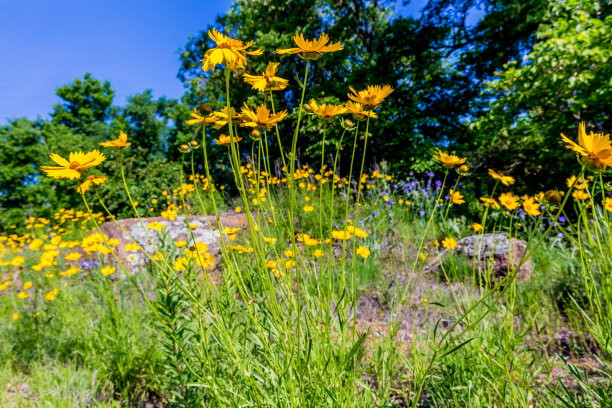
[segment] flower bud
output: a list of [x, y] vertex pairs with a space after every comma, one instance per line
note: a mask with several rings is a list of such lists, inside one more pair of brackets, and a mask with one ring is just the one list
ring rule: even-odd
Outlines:
[[191, 149], [189, 145], [187, 144], [181, 144], [178, 149], [180, 153], [186, 154], [191, 152]]
[[198, 141], [194, 139], [189, 142], [189, 147], [194, 150], [199, 148], [200, 146]]
[[256, 140], [258, 140], [261, 136], [261, 132], [259, 130], [255, 129], [251, 132], [251, 137]]
[[555, 190], [549, 190], [544, 193], [544, 196], [545, 200], [552, 204], [559, 204], [561, 201], [561, 195]]
[[207, 104], [202, 103], [199, 107], [199, 110], [201, 114], [209, 114], [212, 112], [212, 108]]

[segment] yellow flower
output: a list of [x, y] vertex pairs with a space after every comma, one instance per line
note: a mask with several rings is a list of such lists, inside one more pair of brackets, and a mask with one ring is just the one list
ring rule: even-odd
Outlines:
[[242, 212], [242, 208], [240, 207], [236, 207], [235, 210], [236, 213], [240, 213]]
[[177, 248], [181, 248], [185, 246], [186, 245], [186, 241], [182, 240], [174, 242], [174, 244]]
[[23, 284], [23, 290], [30, 289], [28, 288], [32, 287], [33, 283], [30, 281], [28, 281]]
[[321, 257], [323, 254], [322, 250], [318, 249], [314, 251], [313, 254], [314, 257]]
[[353, 89], [350, 85], [349, 87], [351, 93], [347, 94], [348, 98], [355, 102], [361, 104], [364, 110], [370, 110], [374, 109], [389, 95], [395, 90], [388, 85], [381, 86], [379, 85], [370, 85], [364, 90], [358, 92]]
[[234, 250], [241, 253], [248, 253], [253, 252], [253, 250], [252, 248], [248, 248], [242, 245], [229, 245], [228, 248], [232, 250]]
[[118, 239], [114, 238], [107, 240], [107, 244], [111, 246], [117, 246], [121, 243], [120, 242]]
[[136, 243], [130, 243], [125, 246], [125, 251], [137, 251], [141, 249], [140, 246]]
[[348, 111], [344, 105], [322, 104], [318, 104], [315, 99], [311, 99], [310, 103], [310, 107], [313, 113], [319, 116], [323, 119], [327, 120], [331, 119], [335, 116], [346, 113]]
[[275, 269], [277, 266], [277, 262], [273, 260], [268, 260], [266, 264], [266, 268], [271, 269]]
[[540, 215], [541, 213], [539, 209], [539, 203], [535, 202], [535, 198], [532, 197], [527, 199], [523, 201], [523, 207], [526, 213], [532, 216], [536, 217]]
[[483, 230], [483, 226], [481, 224], [477, 223], [473, 223], [471, 226], [472, 229], [476, 232], [481, 232], [479, 231]]
[[236, 239], [236, 232], [237, 232], [241, 229], [239, 228], [233, 228], [225, 227], [223, 231], [223, 233], [227, 235], [229, 238], [232, 241]]
[[164, 259], [164, 255], [162, 253], [156, 252], [152, 257], [153, 260], [158, 261], [162, 261], [160, 260]]
[[293, 268], [296, 264], [295, 260], [290, 259], [292, 260], [287, 260], [284, 265], [285, 269], [289, 269]]
[[509, 210], [513, 210], [517, 209], [520, 205], [518, 201], [519, 197], [511, 193], [502, 193], [499, 197], [499, 202], [505, 207]]
[[127, 142], [127, 134], [122, 131], [120, 131], [120, 133], [117, 139], [111, 141], [98, 143], [102, 146], [105, 147], [114, 147], [118, 149], [123, 147], [127, 147], [131, 145], [131, 143]]
[[373, 111], [365, 110], [361, 104], [354, 102], [350, 101], [346, 103], [345, 107], [348, 113], [352, 114], [355, 119], [360, 121], [364, 120], [369, 117], [372, 118], [377, 118], [377, 114]]
[[192, 125], [193, 124], [200, 123], [204, 123], [206, 120], [206, 118], [202, 116], [199, 115], [197, 108], [194, 108], [194, 111], [190, 113], [190, 114], [193, 119], [187, 120], [186, 119], [186, 124]]
[[500, 207], [500, 206], [494, 198], [482, 197], [479, 199], [483, 202], [486, 207], [490, 207], [489, 206], [494, 209], [499, 209]]
[[46, 300], [52, 301], [53, 300], [54, 300], [58, 292], [58, 290], [57, 288], [53, 288], [55, 289], [51, 291], [46, 293], [45, 296]]
[[66, 270], [66, 271], [58, 273], [58, 275], [63, 276], [71, 276], [79, 272], [79, 268], [75, 267], [71, 267]]
[[110, 275], [114, 273], [116, 269], [115, 267], [108, 266], [101, 268], [101, 273], [105, 276], [106, 276]]
[[20, 318], [21, 316], [22, 315], [18, 312], [15, 312], [12, 316], [13, 320], [16, 320]]
[[588, 192], [579, 190], [575, 190], [572, 195], [573, 198], [580, 201], [585, 200], [589, 198], [589, 196]]
[[246, 68], [246, 55], [260, 55], [264, 52], [260, 49], [253, 51], [245, 51], [253, 44], [253, 40], [245, 44], [241, 41], [228, 37], [214, 29], [208, 32], [209, 37], [216, 43], [216, 48], [210, 49], [206, 52], [203, 61], [203, 70], [207, 72], [210, 68], [214, 70], [217, 65], [224, 63], [232, 69]]
[[464, 196], [459, 192], [452, 189], [450, 189], [450, 197], [453, 203], [459, 205], [465, 203], [465, 200], [463, 200]]
[[29, 297], [29, 294], [25, 292], [20, 292], [18, 295], [19, 298], [21, 299], [25, 299]]
[[189, 264], [187, 260], [187, 259], [180, 257], [176, 259], [173, 265], [173, 266], [176, 271], [185, 271]]
[[[214, 139], [217, 145], [229, 145], [231, 142], [231, 137], [225, 134], [221, 134], [218, 139]], [[242, 140], [242, 138], [234, 135], [233, 140], [234, 143], [238, 142]]]
[[341, 240], [346, 240], [351, 238], [351, 233], [347, 231], [338, 231], [334, 230], [333, 232], [332, 230], [332, 236], [334, 239]]
[[370, 254], [370, 250], [366, 247], [362, 246], [359, 246], [356, 250], [356, 254], [359, 255], [364, 258], [368, 258]]
[[243, 122], [240, 126], [245, 126], [259, 128], [263, 130], [269, 130], [274, 125], [284, 119], [287, 114], [287, 111], [282, 111], [275, 114], [272, 114], [264, 104], [258, 106], [255, 111], [252, 110], [245, 104], [241, 110], [241, 114]]
[[293, 39], [298, 48], [281, 49], [277, 49], [277, 54], [300, 54], [300, 57], [307, 60], [316, 60], [320, 58], [323, 53], [329, 53], [338, 51], [344, 49], [343, 44], [339, 42], [328, 44], [329, 38], [324, 32], [315, 40], [305, 40], [302, 34], [296, 34]]
[[[225, 107], [220, 110], [212, 112], [209, 116], [205, 118], [205, 123], [212, 123], [217, 130], [227, 125], [229, 120], [227, 112], [227, 107]], [[235, 124], [240, 121], [241, 117], [233, 107], [231, 107], [230, 110], [232, 124], [236, 125]]]
[[459, 168], [460, 171], [464, 173], [466, 173], [470, 170], [469, 169], [467, 165], [461, 165]]
[[578, 156], [582, 156], [581, 163], [588, 164], [594, 169], [598, 170], [612, 165], [612, 147], [609, 136], [602, 133], [593, 133], [592, 130], [588, 136], [586, 133], [585, 122], [580, 122], [578, 134], [579, 145], [572, 141], [563, 134], [560, 135], [567, 148], [576, 152]]
[[506, 186], [510, 186], [510, 185], [514, 184], [515, 180], [514, 178], [510, 176], [506, 176], [501, 173], [496, 172], [489, 168], [488, 173], [493, 179], [499, 181]]
[[612, 212], [612, 198], [607, 197], [604, 205], [605, 209], [609, 212]]
[[80, 178], [83, 170], [93, 167], [103, 162], [106, 158], [102, 153], [97, 150], [86, 153], [78, 152], [71, 152], [67, 160], [54, 153], [50, 155], [51, 160], [60, 166], [42, 166], [41, 169], [47, 173], [47, 176], [58, 179], [64, 178], [75, 179]]
[[275, 63], [269, 62], [262, 76], [255, 76], [247, 74], [244, 74], [243, 78], [246, 83], [250, 84], [253, 88], [262, 92], [281, 90], [285, 88], [288, 84], [288, 80], [276, 76], [279, 63]]
[[453, 168], [458, 165], [460, 165], [466, 162], [467, 158], [460, 158], [459, 156], [445, 153], [438, 149], [438, 156], [434, 155], [434, 159], [440, 161], [443, 166], [449, 168]]
[[83, 194], [90, 189], [90, 188], [92, 184], [99, 185], [103, 183], [104, 182], [108, 181], [108, 178], [104, 176], [99, 176], [91, 175], [87, 177], [87, 178], [77, 189], [78, 194]]
[[419, 255], [421, 260], [424, 261], [426, 260], [426, 255], [422, 252], [420, 252]]
[[160, 231], [163, 229], [164, 225], [158, 222], [152, 222], [147, 225], [147, 228], [152, 229], [159, 231]]
[[14, 266], [18, 266], [22, 265], [25, 261], [25, 258], [21, 256], [17, 256], [10, 261], [10, 265]]
[[303, 208], [304, 212], [312, 212], [314, 209], [314, 207], [310, 205], [305, 205]]
[[457, 243], [453, 238], [449, 237], [447, 237], [442, 241], [442, 245], [443, 247], [448, 249], [452, 249], [456, 248], [457, 244]]
[[359, 238], [366, 238], [368, 237], [368, 233], [360, 228], [349, 225], [349, 226], [346, 227], [346, 231], [354, 235]]
[[265, 237], [263, 238], [266, 243], [275, 243], [277, 240], [277, 238], [273, 238]]

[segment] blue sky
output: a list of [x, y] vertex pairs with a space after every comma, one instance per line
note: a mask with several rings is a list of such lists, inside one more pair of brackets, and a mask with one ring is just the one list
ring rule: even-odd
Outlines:
[[[7, 124], [6, 120], [24, 116], [33, 119], [39, 115], [45, 119], [59, 99], [54, 93], [57, 87], [67, 84], [89, 72], [97, 79], [108, 80], [116, 91], [114, 104], [122, 105], [128, 96], [153, 88], [155, 96], [179, 97], [184, 89], [176, 77], [179, 66], [177, 50], [186, 43], [189, 35], [194, 35], [214, 21], [216, 15], [225, 13], [230, 8], [231, 0], [176, 0], [172, 1], [147, 0], [0, 0], [0, 104], [0, 125]], [[417, 16], [427, 0], [414, 0], [411, 4], [398, 10], [403, 15]]]

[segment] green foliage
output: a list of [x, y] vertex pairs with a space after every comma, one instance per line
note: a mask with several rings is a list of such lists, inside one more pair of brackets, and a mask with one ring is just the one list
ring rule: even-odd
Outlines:
[[609, 96], [612, 92], [612, 84], [609, 79], [612, 75], [612, 19], [609, 2], [589, 2], [577, 0], [552, 1], [545, 15], [546, 23], [539, 25], [533, 47], [522, 58], [510, 61], [486, 85], [485, 96], [490, 102], [489, 111], [470, 125], [476, 135], [471, 144], [486, 163], [511, 162], [512, 174], [533, 189], [560, 186], [564, 177], [571, 174], [572, 163], [570, 151], [563, 154], [564, 160], [559, 160], [559, 152], [564, 148], [559, 136], [561, 132], [573, 139], [577, 139], [577, 124], [582, 121], [586, 122], [588, 131], [608, 133], [612, 127], [612, 103]]

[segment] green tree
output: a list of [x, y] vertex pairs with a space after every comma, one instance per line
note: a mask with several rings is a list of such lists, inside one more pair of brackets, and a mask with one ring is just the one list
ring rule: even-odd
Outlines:
[[510, 61], [487, 82], [485, 96], [490, 102], [489, 110], [471, 125], [475, 135], [472, 146], [477, 146], [483, 162], [491, 163], [504, 162], [515, 168], [512, 173], [532, 188], [549, 188], [564, 184], [564, 177], [577, 170], [571, 154], [564, 148], [559, 136], [561, 132], [575, 139], [579, 122], [584, 121], [591, 131], [609, 133], [612, 128], [612, 63], [612, 20], [610, 3], [601, 1], [565, 0], [551, 3], [546, 15], [546, 23], [539, 25], [533, 47], [523, 58]]

